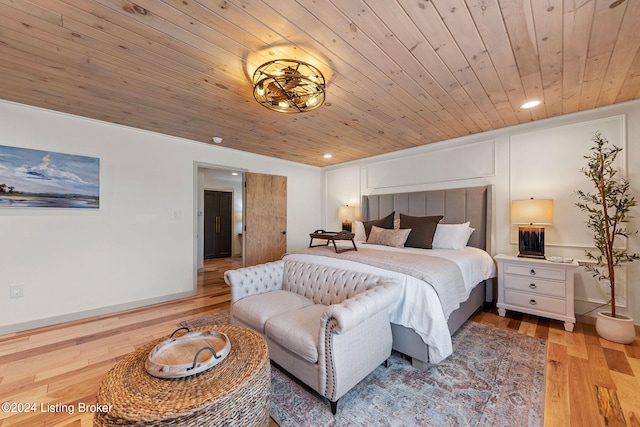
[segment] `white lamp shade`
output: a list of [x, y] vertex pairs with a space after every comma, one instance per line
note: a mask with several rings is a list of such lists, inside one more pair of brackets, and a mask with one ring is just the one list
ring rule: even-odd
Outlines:
[[511, 223], [516, 224], [539, 224], [541, 225], [553, 223], [553, 199], [527, 199], [525, 200], [513, 200], [511, 206]]
[[351, 221], [354, 219], [355, 215], [355, 207], [353, 206], [340, 206], [339, 210], [338, 215], [339, 220], [344, 221]]

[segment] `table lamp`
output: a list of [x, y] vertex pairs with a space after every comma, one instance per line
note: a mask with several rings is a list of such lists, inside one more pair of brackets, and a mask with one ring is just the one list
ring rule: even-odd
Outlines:
[[340, 206], [338, 216], [342, 223], [342, 230], [352, 232], [352, 222], [355, 216], [355, 207], [346, 205], [344, 206]]
[[519, 257], [544, 259], [544, 235], [545, 229], [543, 225], [549, 225], [553, 223], [553, 199], [531, 199], [522, 200], [513, 200], [511, 206], [511, 224], [520, 224], [518, 233], [519, 239]]

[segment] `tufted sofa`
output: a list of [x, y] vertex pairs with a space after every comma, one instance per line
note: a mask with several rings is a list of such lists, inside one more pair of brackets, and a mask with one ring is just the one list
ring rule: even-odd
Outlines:
[[389, 307], [399, 296], [400, 284], [393, 279], [298, 261], [278, 261], [225, 272], [225, 280], [232, 288], [231, 323], [258, 330], [266, 339], [271, 360], [330, 401], [332, 413], [336, 413], [338, 399], [389, 357], [391, 352], [392, 340], [389, 318]]

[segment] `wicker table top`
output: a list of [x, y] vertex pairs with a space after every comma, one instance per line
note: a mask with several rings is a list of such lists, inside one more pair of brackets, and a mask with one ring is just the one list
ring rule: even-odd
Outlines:
[[209, 370], [197, 375], [180, 379], [163, 379], [154, 377], [147, 373], [144, 366], [148, 354], [156, 345], [168, 337], [156, 340], [137, 349], [111, 369], [102, 379], [97, 396], [98, 405], [111, 405], [109, 412], [97, 413], [94, 420], [94, 426], [118, 425], [215, 425], [236, 426], [267, 425], [269, 418], [270, 396], [270, 368], [266, 341], [258, 333], [243, 327], [227, 325], [217, 325], [207, 327], [193, 328], [192, 331], [211, 329], [226, 333], [231, 343], [231, 352], [221, 363]]

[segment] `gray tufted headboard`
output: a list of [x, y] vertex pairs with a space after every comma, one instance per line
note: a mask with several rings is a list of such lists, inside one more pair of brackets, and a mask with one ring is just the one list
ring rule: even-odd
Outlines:
[[451, 224], [469, 222], [475, 230], [467, 245], [483, 249], [492, 255], [493, 194], [493, 185], [485, 186], [390, 194], [368, 195], [363, 196], [361, 214], [363, 221], [379, 219], [395, 211], [395, 219], [399, 218], [400, 213], [413, 216], [420, 216], [443, 215], [442, 223]]

